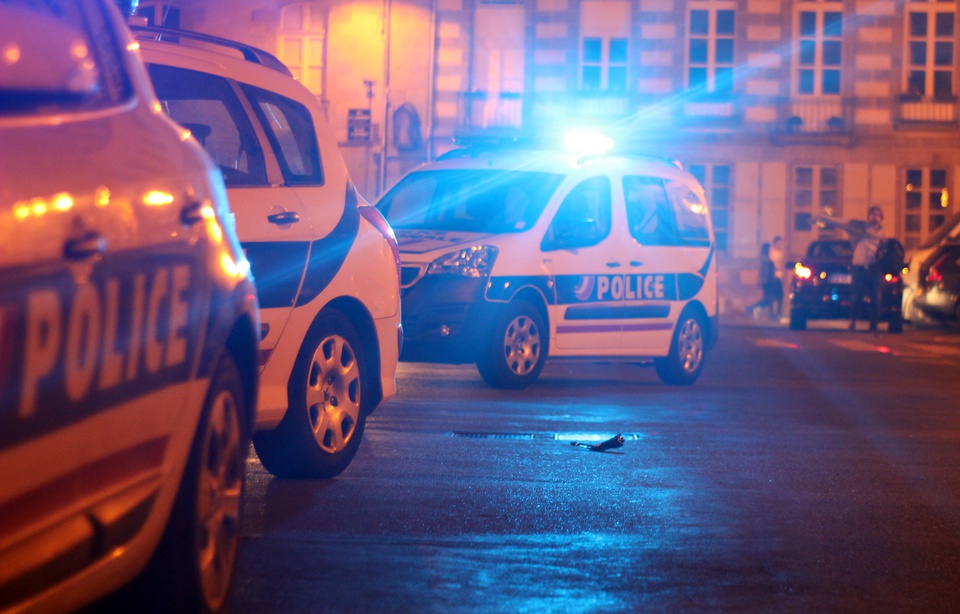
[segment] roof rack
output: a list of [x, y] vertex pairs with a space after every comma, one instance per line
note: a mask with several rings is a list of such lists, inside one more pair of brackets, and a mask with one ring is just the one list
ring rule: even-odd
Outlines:
[[293, 76], [289, 68], [273, 55], [261, 49], [235, 41], [211, 35], [196, 32], [163, 27], [139, 25], [130, 25], [130, 29], [136, 34], [149, 34], [154, 35], [149, 37], [137, 36], [144, 40], [153, 40], [174, 43], [178, 43], [181, 38], [217, 46], [225, 47], [239, 52], [246, 61], [256, 63], [277, 71], [289, 76]]

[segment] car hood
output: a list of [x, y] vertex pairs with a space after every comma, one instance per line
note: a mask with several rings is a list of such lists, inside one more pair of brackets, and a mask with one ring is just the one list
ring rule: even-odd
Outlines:
[[401, 253], [410, 254], [422, 254], [441, 250], [446, 251], [477, 244], [495, 235], [491, 233], [482, 233], [458, 231], [426, 230], [416, 229], [394, 229], [399, 244]]

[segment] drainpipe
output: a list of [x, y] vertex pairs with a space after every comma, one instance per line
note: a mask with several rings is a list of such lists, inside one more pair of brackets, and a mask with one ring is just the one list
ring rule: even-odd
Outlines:
[[381, 158], [380, 171], [377, 184], [377, 198], [386, 190], [389, 143], [389, 121], [391, 104], [390, 95], [390, 58], [392, 15], [392, 0], [383, 0], [383, 15], [382, 34], [384, 41], [384, 87], [384, 109]]
[[429, 76], [428, 83], [426, 117], [427, 121], [426, 130], [426, 153], [428, 162], [434, 160], [434, 150], [435, 150], [433, 133], [434, 127], [434, 111], [433, 107], [434, 101], [436, 82], [436, 75], [437, 69], [435, 65], [437, 41], [437, 0], [431, 0], [430, 12], [430, 42], [428, 62]]

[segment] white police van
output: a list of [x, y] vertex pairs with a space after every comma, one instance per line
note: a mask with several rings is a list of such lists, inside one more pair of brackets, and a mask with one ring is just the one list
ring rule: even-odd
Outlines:
[[395, 230], [401, 246], [405, 342], [402, 360], [457, 363], [475, 362], [485, 382], [497, 388], [522, 388], [535, 381], [548, 357], [652, 362], [664, 383], [682, 385], [694, 382], [703, 369], [705, 353], [717, 340], [718, 318], [717, 265], [713, 230], [704, 191], [695, 178], [670, 161], [655, 158], [605, 155], [576, 156], [563, 152], [468, 148], [454, 151], [410, 173], [380, 199], [377, 205]]
[[396, 393], [395, 373], [402, 340], [398, 246], [391, 230], [378, 211], [358, 196], [320, 103], [274, 56], [248, 45], [199, 33], [161, 28], [133, 27], [162, 109], [199, 139], [222, 173], [242, 246], [256, 280], [262, 320], [260, 390], [253, 442], [262, 464], [274, 475], [291, 478], [329, 478], [344, 472], [359, 448], [367, 416]]

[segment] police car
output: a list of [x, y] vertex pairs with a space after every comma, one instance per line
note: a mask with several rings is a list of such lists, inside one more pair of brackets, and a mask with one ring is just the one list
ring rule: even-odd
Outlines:
[[396, 392], [395, 374], [402, 336], [400, 320], [399, 253], [394, 234], [378, 211], [358, 196], [319, 102], [274, 56], [250, 46], [202, 34], [161, 28], [133, 27], [162, 108], [201, 142], [223, 174], [241, 243], [257, 283], [263, 325], [258, 414], [253, 443], [267, 470], [281, 477], [320, 478], [336, 476], [350, 464], [360, 443], [367, 415]]
[[220, 611], [226, 603], [238, 551], [245, 466], [256, 402], [259, 323], [255, 288], [231, 223], [223, 180], [197, 142], [161, 112], [131, 38], [112, 0], [41, 2], [10, 0], [0, 3], [0, 343], [0, 612], [56, 612], [76, 610], [128, 584], [117, 607], [136, 612], [148, 604], [163, 611]]
[[575, 156], [567, 152], [464, 148], [411, 172], [381, 198], [377, 205], [396, 232], [401, 248], [405, 340], [403, 360], [435, 362], [475, 362], [483, 379], [492, 387], [523, 388], [537, 379], [546, 359], [577, 358], [652, 362], [661, 380], [669, 384], [691, 384], [701, 375], [705, 354], [717, 338], [718, 313], [717, 276], [714, 237], [704, 191], [695, 178], [669, 161], [652, 158], [606, 155]]

